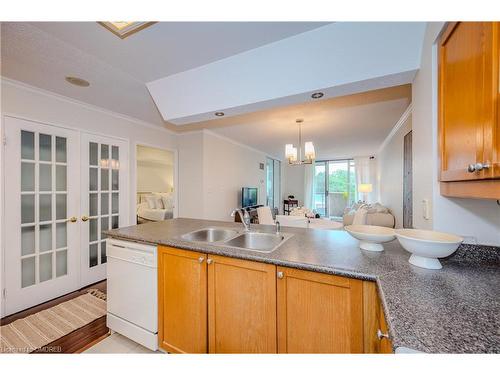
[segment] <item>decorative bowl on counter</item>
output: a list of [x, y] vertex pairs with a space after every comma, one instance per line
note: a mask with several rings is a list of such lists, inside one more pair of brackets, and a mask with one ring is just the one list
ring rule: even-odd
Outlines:
[[384, 249], [382, 243], [389, 242], [395, 239], [395, 233], [394, 229], [386, 227], [369, 225], [349, 225], [344, 228], [350, 235], [360, 241], [359, 245], [361, 249], [371, 251], [383, 251]]
[[463, 242], [463, 238], [452, 234], [445, 233], [427, 230], [407, 229], [396, 229], [396, 236], [402, 247], [412, 254], [409, 260], [410, 263], [421, 268], [432, 269], [441, 269], [442, 265], [437, 258], [443, 258], [448, 256], [455, 252], [459, 245]]

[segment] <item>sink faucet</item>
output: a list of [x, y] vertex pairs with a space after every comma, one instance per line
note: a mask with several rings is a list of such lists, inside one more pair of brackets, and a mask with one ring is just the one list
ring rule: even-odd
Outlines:
[[238, 213], [243, 224], [245, 232], [247, 232], [251, 229], [249, 228], [250, 224], [250, 216], [247, 210], [241, 209], [237, 208], [239, 209], [234, 209], [231, 214], [231, 217], [235, 217], [236, 213]]
[[278, 235], [279, 237], [281, 230], [281, 226], [279, 221], [277, 221], [275, 222], [276, 230], [276, 235]]

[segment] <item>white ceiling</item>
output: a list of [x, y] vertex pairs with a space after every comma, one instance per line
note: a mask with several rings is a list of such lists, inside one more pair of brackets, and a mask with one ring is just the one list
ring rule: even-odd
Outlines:
[[122, 40], [94, 22], [40, 22], [31, 24], [85, 52], [94, 56], [144, 82], [150, 81], [201, 66], [245, 51], [322, 26], [326, 23], [302, 22], [270, 22], [266, 23], [246, 22], [159, 22]]
[[[146, 81], [184, 71], [324, 25], [320, 23], [158, 23], [122, 40], [94, 22], [78, 23], [63, 22], [59, 23], [1, 23], [1, 74], [6, 77], [161, 126], [184, 131], [205, 128], [282, 159], [285, 143], [297, 143], [296, 118], [304, 118], [303, 139], [314, 141], [318, 159], [339, 158], [374, 154], [410, 102], [411, 88], [407, 85], [346, 96], [304, 103], [186, 125], [181, 128], [163, 121], [145, 85]], [[68, 75], [73, 75], [89, 80], [92, 85], [88, 88], [79, 88], [66, 83], [63, 78]]]
[[[2, 75], [47, 90], [143, 120], [161, 126], [165, 125], [146, 87], [145, 82], [187, 70], [285, 38], [319, 27], [326, 23], [301, 23], [285, 22], [265, 23], [210, 23], [206, 22], [188, 23], [177, 23], [163, 22], [155, 24], [123, 40], [114, 35], [96, 22], [60, 22], [22, 23], [4, 22], [1, 29]], [[63, 80], [67, 74], [87, 79], [92, 85], [88, 88], [79, 88], [70, 85]]]
[[330, 24], [205, 65], [147, 83], [148, 88], [164, 120], [179, 126], [214, 119], [214, 113], [221, 111], [228, 117], [289, 105], [297, 104], [310, 100], [311, 94], [317, 91], [324, 92], [325, 99], [393, 86], [411, 83], [420, 66], [422, 45], [425, 31], [425, 22], [342, 22]]
[[284, 159], [284, 147], [287, 142], [298, 146], [298, 128], [295, 122], [297, 118], [305, 119], [302, 128], [302, 141], [314, 141], [317, 159], [332, 159], [374, 155], [380, 146], [397, 122], [411, 101], [411, 85], [404, 85], [395, 87], [342, 97], [286, 107], [225, 119], [210, 121], [191, 126], [190, 129], [200, 126], [210, 129], [216, 133], [252, 147], [280, 159]]

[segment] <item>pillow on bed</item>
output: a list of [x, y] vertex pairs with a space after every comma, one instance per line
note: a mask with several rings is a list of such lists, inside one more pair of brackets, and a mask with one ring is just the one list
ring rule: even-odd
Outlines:
[[[156, 197], [152, 196], [146, 196], [145, 199], [148, 205], [149, 209], [153, 209], [160, 208], [162, 207], [157, 207], [157, 203], [158, 199]], [[161, 204], [161, 200], [160, 198], [160, 202]]]
[[165, 196], [164, 194], [161, 198], [163, 205], [164, 208], [168, 210], [172, 210], [173, 206], [173, 200], [172, 196]]

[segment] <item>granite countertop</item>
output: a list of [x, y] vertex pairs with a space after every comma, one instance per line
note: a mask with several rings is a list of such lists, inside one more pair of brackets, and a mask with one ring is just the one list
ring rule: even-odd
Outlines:
[[[161, 222], [144, 224], [107, 231], [108, 236], [120, 239], [163, 245], [302, 269], [376, 281], [389, 328], [389, 332], [394, 348], [405, 348], [432, 353], [500, 353], [500, 249], [496, 247], [462, 245], [453, 256], [441, 261], [444, 267], [440, 270], [427, 270], [408, 264], [410, 254], [403, 249], [396, 240], [384, 245], [385, 251], [378, 253], [359, 249], [358, 242], [345, 231], [308, 229], [283, 227], [282, 232], [295, 234], [272, 253], [265, 253], [180, 240], [180, 235], [206, 227], [221, 227], [242, 229], [242, 224], [236, 223], [190, 219], [174, 219]], [[252, 230], [274, 232], [274, 226], [252, 225]]]

